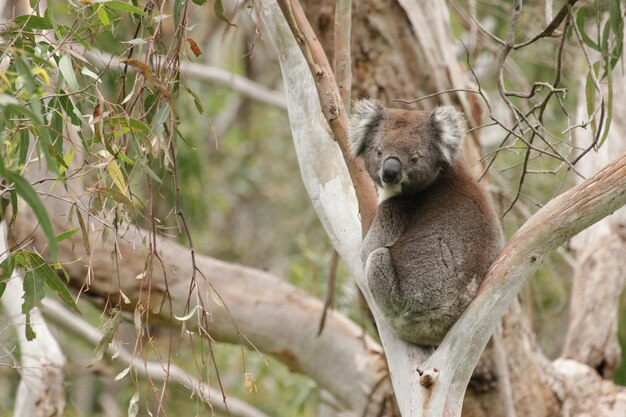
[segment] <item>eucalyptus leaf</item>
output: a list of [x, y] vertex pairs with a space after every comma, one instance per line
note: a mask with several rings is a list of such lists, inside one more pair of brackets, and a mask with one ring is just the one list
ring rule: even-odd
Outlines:
[[36, 336], [36, 334], [31, 326], [30, 315], [31, 310], [40, 304], [45, 295], [44, 286], [44, 281], [38, 278], [33, 272], [27, 270], [24, 275], [23, 282], [23, 288], [24, 296], [23, 294], [22, 312], [26, 317], [26, 325], [25, 332], [27, 340], [33, 340]]
[[70, 92], [77, 92], [80, 88], [73, 68], [71, 59], [69, 55], [65, 53], [61, 58], [58, 65], [61, 73], [68, 86]]
[[14, 172], [9, 171], [4, 174], [6, 179], [14, 184], [15, 190], [19, 196], [21, 196], [32, 209], [49, 241], [49, 245], [48, 249], [53, 260], [56, 261], [58, 255], [57, 242], [53, 227], [49, 217], [39, 197], [30, 183], [22, 176]]
[[75, 312], [80, 313], [73, 297], [61, 279], [48, 263], [38, 254], [34, 252], [26, 252], [27, 256], [32, 272], [35, 276], [35, 278], [41, 281], [57, 295], [68, 307], [72, 308]]
[[23, 29], [28, 31], [39, 30], [50, 30], [54, 28], [51, 21], [48, 18], [31, 15], [22, 15], [16, 17], [12, 20], [16, 25]]
[[112, 342], [115, 335], [119, 327], [122, 322], [122, 315], [118, 310], [114, 315], [107, 320], [99, 329], [102, 333], [102, 337], [95, 348], [92, 354], [92, 358], [89, 363], [88, 367], [92, 367], [101, 361], [108, 346]]
[[102, 3], [107, 9], [121, 11], [137, 15], [143, 17], [147, 17], [147, 14], [141, 9], [131, 4], [120, 1], [112, 0], [114, 1], [107, 1]]

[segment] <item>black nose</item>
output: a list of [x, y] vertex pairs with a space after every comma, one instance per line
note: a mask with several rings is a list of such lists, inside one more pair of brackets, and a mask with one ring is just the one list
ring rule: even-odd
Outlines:
[[393, 184], [400, 182], [402, 164], [397, 158], [393, 157], [389, 157], [384, 161], [383, 166], [382, 179], [384, 183]]

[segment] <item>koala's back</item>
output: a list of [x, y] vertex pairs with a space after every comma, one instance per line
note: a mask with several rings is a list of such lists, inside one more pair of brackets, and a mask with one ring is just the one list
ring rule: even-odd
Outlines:
[[378, 291], [377, 303], [400, 336], [417, 344], [430, 345], [438, 344], [455, 321], [475, 295], [477, 289], [491, 263], [502, 247], [503, 239], [498, 219], [487, 195], [460, 163], [442, 173], [436, 181], [423, 191], [410, 196], [398, 196], [382, 202], [378, 213], [364, 246], [366, 259], [371, 251], [381, 247], [388, 247], [395, 272], [395, 280], [386, 291]]

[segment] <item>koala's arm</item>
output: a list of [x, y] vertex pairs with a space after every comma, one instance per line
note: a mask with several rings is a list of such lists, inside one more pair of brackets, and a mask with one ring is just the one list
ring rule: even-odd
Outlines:
[[365, 273], [369, 288], [378, 306], [386, 317], [392, 317], [400, 313], [404, 307], [400, 303], [398, 279], [389, 248], [393, 247], [405, 231], [406, 223], [402, 211], [397, 204], [391, 204], [384, 202], [379, 205], [377, 215], [363, 244], [363, 255], [365, 263]]
[[390, 250], [386, 247], [381, 247], [371, 252], [366, 260], [365, 271], [366, 277], [370, 291], [375, 300], [377, 305], [382, 311], [383, 315], [390, 317], [396, 316], [401, 311], [403, 306], [397, 304], [400, 299], [398, 295], [397, 275], [391, 257]]
[[384, 247], [388, 248], [393, 246], [404, 233], [406, 226], [406, 221], [401, 209], [399, 209], [398, 204], [390, 204], [387, 202], [383, 202], [378, 207], [376, 216], [363, 242], [363, 260], [366, 261], [370, 253], [376, 249]]

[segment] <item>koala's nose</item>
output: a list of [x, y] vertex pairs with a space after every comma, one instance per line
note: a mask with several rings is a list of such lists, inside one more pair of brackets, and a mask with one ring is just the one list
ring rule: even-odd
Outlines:
[[385, 160], [383, 164], [382, 179], [384, 183], [393, 184], [400, 182], [402, 164], [396, 157], [390, 157]]

